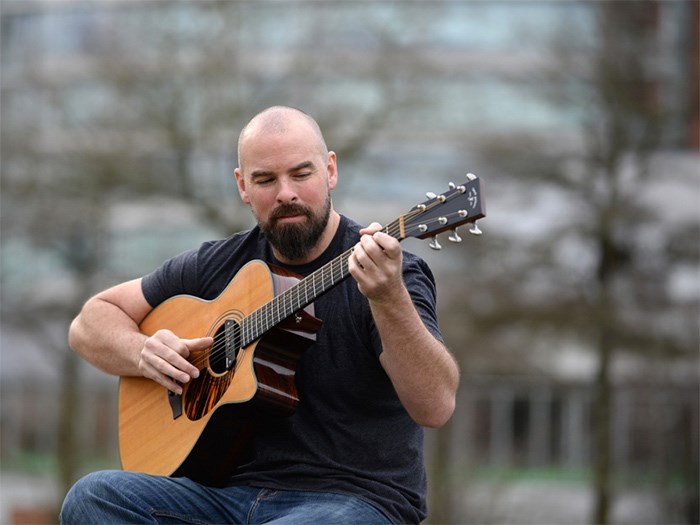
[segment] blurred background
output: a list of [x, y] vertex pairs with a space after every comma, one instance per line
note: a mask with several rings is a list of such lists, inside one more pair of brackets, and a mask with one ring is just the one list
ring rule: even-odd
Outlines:
[[698, 377], [700, 274], [699, 2], [695, 1], [231, 1], [1, 0], [1, 214], [0, 523], [53, 523], [64, 493], [79, 476], [93, 469], [118, 467], [116, 379], [92, 369], [67, 349], [66, 329], [86, 298], [111, 284], [143, 275], [170, 255], [252, 225], [249, 209], [240, 203], [233, 179], [238, 131], [256, 112], [274, 103], [299, 107], [317, 118], [339, 160], [340, 184], [334, 195], [335, 208], [363, 223], [388, 221], [473, 171], [484, 182], [487, 217], [479, 224], [485, 235], [454, 244], [442, 238], [439, 252], [412, 238], [403, 247], [426, 258], [437, 277], [441, 327], [464, 373], [456, 413], [447, 427], [426, 434], [430, 483], [430, 523], [643, 524], [699, 523], [699, 434]]

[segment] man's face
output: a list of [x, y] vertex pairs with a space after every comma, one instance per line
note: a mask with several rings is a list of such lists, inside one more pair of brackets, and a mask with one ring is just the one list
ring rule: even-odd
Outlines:
[[[321, 237], [328, 223], [331, 207], [330, 193], [328, 191], [325, 207], [317, 211], [300, 204], [284, 204], [275, 209], [267, 221], [261, 220], [253, 207], [253, 212], [261, 229], [270, 243], [288, 260], [300, 260], [314, 247]], [[306, 219], [290, 222], [285, 219], [290, 216], [302, 216]]]
[[331, 209], [330, 191], [334, 188], [337, 180], [335, 153], [323, 151], [316, 136], [308, 126], [302, 125], [289, 128], [284, 133], [268, 132], [253, 132], [241, 146], [241, 167], [235, 170], [239, 191], [244, 202], [250, 204], [253, 214], [266, 237], [275, 249], [285, 258], [292, 261], [302, 259], [318, 242], [326, 227]]

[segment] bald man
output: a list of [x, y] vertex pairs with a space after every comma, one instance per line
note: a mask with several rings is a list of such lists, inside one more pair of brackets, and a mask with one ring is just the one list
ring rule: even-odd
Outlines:
[[252, 456], [232, 470], [224, 482], [212, 487], [188, 478], [121, 471], [94, 472], [80, 480], [67, 495], [61, 513], [61, 523], [228, 523], [327, 524], [418, 523], [426, 517], [426, 480], [423, 459], [423, 427], [441, 427], [452, 415], [459, 378], [458, 366], [442, 341], [436, 317], [435, 282], [423, 260], [401, 249], [397, 240], [374, 223], [364, 228], [334, 209], [331, 194], [339, 180], [335, 152], [329, 151], [317, 122], [303, 111], [276, 105], [254, 116], [241, 132], [238, 144], [238, 166], [234, 173], [239, 196], [251, 209], [258, 226], [175, 256], [147, 275], [110, 288], [89, 299], [69, 329], [70, 346], [92, 364], [111, 375], [147, 377], [175, 395], [182, 394], [186, 385], [205, 373], [191, 357], [213, 346], [212, 337], [181, 338], [167, 328], [146, 336], [138, 327], [150, 312], [168, 299], [183, 294], [214, 301], [247, 262], [258, 260], [305, 277], [347, 252], [349, 276], [314, 300], [314, 315], [323, 322], [314, 341], [298, 360], [295, 381], [300, 401], [297, 411], [285, 418], [258, 417], [251, 443]]

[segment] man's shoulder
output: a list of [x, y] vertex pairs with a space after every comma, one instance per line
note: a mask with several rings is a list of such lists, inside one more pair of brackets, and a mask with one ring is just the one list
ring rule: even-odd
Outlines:
[[346, 235], [359, 235], [359, 230], [363, 227], [353, 219], [340, 213], [340, 221], [339, 228], [341, 228]]
[[201, 244], [196, 250], [198, 259], [202, 260], [217, 259], [223, 257], [227, 258], [234, 254], [242, 255], [249, 252], [250, 257], [254, 258], [259, 256], [259, 252], [264, 248], [264, 239], [258, 226], [252, 228], [234, 233], [225, 238], [206, 241]]

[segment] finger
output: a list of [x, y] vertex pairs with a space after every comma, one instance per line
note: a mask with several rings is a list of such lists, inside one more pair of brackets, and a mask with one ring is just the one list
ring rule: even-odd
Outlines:
[[188, 361], [190, 363], [198, 369], [202, 367], [202, 353], [211, 347], [214, 341], [213, 337], [201, 337], [203, 338], [189, 339], [182, 339], [182, 342], [186, 345], [189, 352]]
[[381, 231], [382, 227], [379, 223], [375, 222], [374, 222], [367, 226], [368, 227], [362, 228], [359, 232], [361, 236], [364, 235], [372, 235], [376, 232]]
[[199, 337], [201, 338], [189, 339], [180, 339], [187, 347], [190, 352], [200, 350], [206, 349], [213, 344], [213, 337]]
[[[142, 352], [139, 366], [142, 370], [143, 374], [152, 379], [158, 380], [162, 375], [168, 378], [181, 383], [187, 383], [196, 373], [198, 376], [198, 370], [194, 371], [192, 366], [170, 349], [164, 350], [160, 348], [156, 348], [152, 345], [145, 345]], [[187, 367], [189, 370], [184, 370], [180, 367]]]
[[378, 248], [370, 236], [363, 236], [356, 246], [353, 252], [353, 257], [360, 269], [364, 272], [371, 271], [374, 264], [373, 259], [369, 252], [374, 248], [378, 249]]
[[161, 330], [145, 341], [141, 357], [145, 364], [150, 366], [155, 372], [166, 375], [175, 380], [183, 383], [187, 382], [192, 378], [198, 377], [199, 373], [199, 369], [189, 362], [186, 358], [191, 354], [186, 341], [181, 339], [171, 332], [166, 330]]
[[364, 271], [364, 267], [362, 263], [362, 258], [367, 258], [361, 243], [358, 242], [355, 246], [351, 255], [348, 260], [348, 271], [355, 279], [359, 283], [365, 278]]
[[401, 253], [400, 248], [399, 241], [394, 237], [383, 232], [379, 231], [380, 232], [375, 232], [372, 236], [373, 241], [382, 249], [385, 255], [393, 259], [397, 257]]
[[360, 238], [360, 249], [356, 250], [357, 254], [358, 260], [362, 265], [364, 269], [369, 271], [381, 261], [383, 249], [375, 242], [372, 236], [366, 235]]
[[158, 375], [155, 377], [151, 378], [156, 382], [163, 386], [169, 391], [180, 396], [184, 390], [181, 383], [175, 381], [168, 376], [164, 375]]
[[154, 356], [150, 354], [144, 353], [139, 363], [139, 368], [144, 378], [150, 379], [177, 394], [181, 394], [183, 390], [181, 384], [186, 382], [190, 378], [186, 374], [178, 379], [176, 376], [181, 373], [172, 366], [154, 361]]
[[369, 277], [367, 276], [360, 260], [361, 255], [364, 251], [358, 242], [353, 252], [348, 260], [348, 270], [355, 280], [361, 293], [365, 294], [365, 291]]
[[171, 331], [166, 329], [163, 329], [156, 332], [152, 338], [155, 342], [159, 342], [167, 348], [174, 351], [178, 354], [185, 358], [189, 356], [189, 349], [186, 343], [186, 340], [179, 337]]
[[390, 236], [381, 232], [377, 232], [371, 236], [363, 236], [360, 241], [363, 250], [366, 255], [376, 267], [385, 268], [389, 265], [396, 265], [401, 259], [401, 252], [397, 240]]

